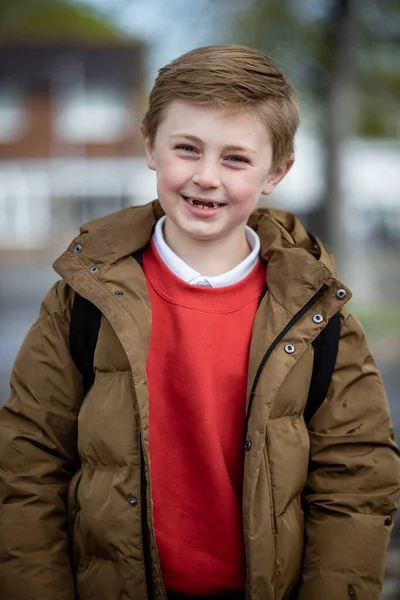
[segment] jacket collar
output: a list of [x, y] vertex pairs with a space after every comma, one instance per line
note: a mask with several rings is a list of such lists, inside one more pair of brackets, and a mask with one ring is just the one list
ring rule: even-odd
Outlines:
[[339, 288], [345, 288], [347, 293], [346, 301], [351, 296], [350, 291], [337, 280], [336, 269], [332, 256], [328, 254], [318, 239], [308, 234], [298, 219], [289, 213], [269, 209], [257, 211], [251, 216], [249, 223], [257, 232], [261, 241], [261, 256], [268, 265], [267, 283], [269, 290], [276, 300], [292, 315], [296, 314], [324, 284], [331, 288], [331, 293]]
[[[347, 292], [346, 302], [351, 296], [349, 290], [337, 280], [335, 263], [318, 239], [308, 234], [298, 219], [290, 213], [268, 209], [259, 209], [251, 215], [248, 223], [259, 235], [261, 243], [260, 256], [268, 265], [267, 281], [269, 290], [279, 304], [283, 305], [289, 314], [295, 314], [326, 283], [333, 291], [343, 287]], [[73, 279], [70, 271], [74, 262], [70, 258], [78, 244], [82, 247], [82, 251], [74, 256], [88, 271], [95, 265], [100, 267], [100, 272], [106, 272], [121, 260], [130, 258], [131, 254], [148, 244], [157, 221], [164, 213], [158, 201], [154, 201], [146, 205], [138, 207], [131, 207], [89, 223], [81, 227], [80, 234], [72, 243], [66, 251], [54, 264], [54, 269], [69, 282]], [[333, 305], [337, 311], [337, 301]]]

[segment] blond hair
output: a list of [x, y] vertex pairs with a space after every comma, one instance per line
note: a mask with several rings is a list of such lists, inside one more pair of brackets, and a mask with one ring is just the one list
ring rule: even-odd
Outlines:
[[294, 152], [294, 138], [299, 122], [299, 110], [297, 97], [290, 84], [269, 58], [257, 50], [237, 45], [213, 45], [195, 49], [179, 57], [160, 69], [150, 94], [148, 108], [142, 123], [143, 132], [153, 146], [165, 109], [173, 100], [179, 100], [194, 104], [211, 106], [229, 113], [255, 111], [265, 124], [270, 134], [273, 151], [273, 168], [277, 168], [284, 160]]

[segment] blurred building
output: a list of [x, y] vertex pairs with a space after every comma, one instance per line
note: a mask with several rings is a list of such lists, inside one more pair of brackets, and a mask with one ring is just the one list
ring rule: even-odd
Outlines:
[[[398, 182], [398, 167], [400, 163], [400, 145], [397, 141], [354, 138], [342, 143], [340, 162], [340, 184], [342, 199], [340, 252], [334, 251], [342, 280], [348, 282], [352, 290], [354, 301], [360, 305], [377, 306], [399, 306], [400, 276], [398, 261], [400, 242], [400, 200]], [[297, 213], [310, 231], [317, 231], [318, 213], [324, 191], [324, 166], [325, 154], [322, 143], [302, 130], [296, 142], [296, 160], [292, 169], [271, 197], [266, 199], [267, 203]]]
[[0, 259], [2, 263], [40, 259], [76, 234], [79, 224], [132, 204], [146, 201], [155, 194], [152, 174], [146, 167], [139, 124], [145, 108], [144, 70], [145, 46], [131, 41], [115, 41], [106, 44], [73, 41], [60, 43], [51, 42], [9, 43], [0, 47]]
[[[340, 164], [341, 170], [341, 190], [344, 201], [343, 226], [345, 233], [354, 242], [366, 243], [374, 245], [396, 246], [400, 245], [400, 197], [398, 183], [398, 170], [400, 162], [400, 144], [391, 140], [374, 140], [354, 138], [345, 142], [342, 147]], [[296, 160], [292, 169], [276, 190], [273, 200], [274, 205], [299, 214], [306, 222], [319, 208], [324, 191], [324, 148], [319, 140], [308, 135], [306, 131], [301, 130], [296, 142]]]

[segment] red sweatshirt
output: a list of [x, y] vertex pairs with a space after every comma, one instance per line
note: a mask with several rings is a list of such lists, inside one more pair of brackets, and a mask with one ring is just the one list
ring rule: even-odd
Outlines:
[[144, 255], [143, 264], [152, 306], [152, 325], [147, 370], [150, 404], [149, 412], [151, 469], [155, 532], [164, 583], [167, 591], [190, 595], [215, 594], [245, 589], [245, 560], [242, 527], [241, 501], [243, 478], [243, 443], [249, 351], [253, 321], [265, 280], [265, 268], [261, 261], [245, 279], [236, 284], [220, 288], [211, 288], [189, 285], [174, 275], [166, 266], [151, 243]]

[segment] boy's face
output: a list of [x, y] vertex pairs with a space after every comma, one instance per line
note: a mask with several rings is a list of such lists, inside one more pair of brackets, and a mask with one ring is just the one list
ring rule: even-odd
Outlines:
[[149, 168], [156, 171], [158, 198], [170, 223], [170, 232], [188, 241], [192, 239], [201, 240], [236, 239], [242, 244], [245, 225], [261, 194], [270, 194], [279, 181], [286, 175], [293, 162], [291, 157], [278, 169], [271, 173], [272, 148], [267, 129], [255, 112], [250, 112], [227, 115], [211, 107], [195, 105], [174, 100], [167, 108], [157, 132], [153, 147], [146, 138], [146, 150]]

